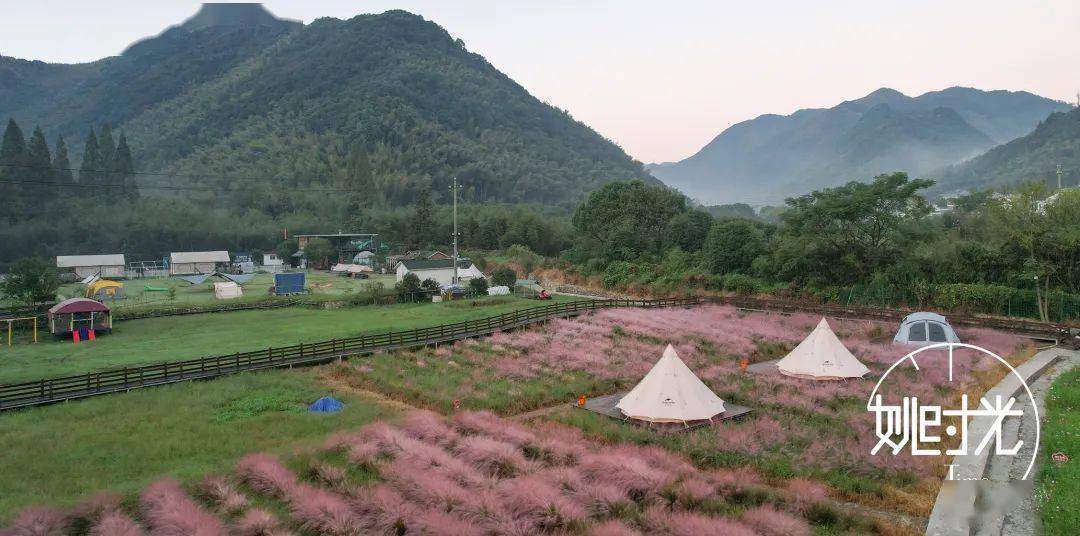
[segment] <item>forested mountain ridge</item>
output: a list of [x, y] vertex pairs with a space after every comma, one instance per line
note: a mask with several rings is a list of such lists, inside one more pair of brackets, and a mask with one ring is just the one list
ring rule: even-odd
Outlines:
[[655, 177], [707, 203], [733, 202], [778, 203], [787, 197], [854, 180], [864, 180], [883, 172], [906, 171], [917, 176], [970, 158], [996, 145], [1027, 133], [1051, 112], [1066, 109], [1068, 105], [1024, 92], [990, 91], [956, 87], [912, 97], [884, 87], [862, 98], [844, 102], [829, 109], [802, 109], [788, 116], [766, 115], [731, 126], [694, 155], [682, 161], [648, 166]]
[[[454, 174], [466, 185], [467, 199], [518, 202], [565, 203], [579, 201], [587, 192], [610, 180], [653, 179], [618, 147], [566, 113], [540, 101], [434, 23], [402, 11], [360, 16], [347, 20], [323, 18], [305, 26], [294, 23], [268, 24], [263, 16], [244, 12], [238, 24], [229, 13], [196, 18], [134, 45], [120, 56], [82, 65], [59, 66], [6, 58], [0, 63], [0, 117], [13, 117], [22, 124], [41, 125], [49, 135], [81, 140], [89, 124], [108, 123], [130, 134], [139, 169], [162, 169], [186, 175], [271, 177], [290, 187], [307, 187], [315, 183], [351, 181], [376, 203], [406, 204], [428, 186], [439, 197]], [[275, 184], [266, 180], [256, 188], [273, 192]], [[232, 186], [228, 180], [208, 179], [217, 185]], [[141, 179], [149, 187], [162, 179]], [[76, 147], [71, 158], [81, 158]]]
[[1080, 186], [1080, 108], [1071, 111], [1053, 113], [1043, 121], [1029, 134], [994, 148], [982, 155], [931, 175], [940, 180], [936, 189], [943, 192], [953, 190], [969, 190], [1008, 187], [1021, 182], [1034, 181], [1057, 186], [1057, 167], [1061, 165], [1063, 186]]

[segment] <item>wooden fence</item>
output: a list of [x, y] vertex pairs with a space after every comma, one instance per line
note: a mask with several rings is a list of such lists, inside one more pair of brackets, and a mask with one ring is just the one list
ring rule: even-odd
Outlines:
[[696, 305], [702, 302], [697, 298], [671, 298], [650, 300], [591, 300], [548, 304], [484, 318], [417, 329], [359, 336], [283, 347], [111, 370], [4, 385], [0, 386], [0, 411], [29, 407], [183, 381], [211, 378], [244, 371], [321, 364], [351, 356], [401, 348], [416, 347], [480, 336], [560, 317], [573, 316], [594, 310], [616, 307], [659, 307]]

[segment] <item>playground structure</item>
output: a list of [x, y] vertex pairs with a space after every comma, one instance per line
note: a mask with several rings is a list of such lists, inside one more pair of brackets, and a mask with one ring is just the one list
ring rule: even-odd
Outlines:
[[31, 317], [20, 317], [3, 319], [7, 324], [7, 346], [12, 346], [13, 342], [14, 329], [13, 328], [15, 322], [22, 321], [32, 321], [33, 342], [38, 343], [38, 319], [35, 315]]
[[95, 337], [96, 332], [112, 332], [112, 319], [109, 307], [100, 302], [86, 298], [72, 298], [58, 303], [48, 310], [48, 320], [50, 332], [57, 338], [71, 336], [75, 341], [91, 339]]

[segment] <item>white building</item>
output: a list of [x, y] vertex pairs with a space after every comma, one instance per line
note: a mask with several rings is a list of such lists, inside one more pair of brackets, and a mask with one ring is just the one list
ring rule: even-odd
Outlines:
[[227, 251], [205, 251], [203, 252], [174, 252], [170, 254], [170, 262], [169, 271], [170, 275], [203, 274], [212, 274], [230, 263], [230, 257]]
[[[453, 259], [411, 259], [399, 262], [396, 271], [396, 281], [400, 283], [406, 274], [413, 273], [422, 281], [429, 279], [435, 280], [442, 286], [451, 285], [454, 273]], [[461, 283], [465, 283], [474, 278], [484, 278], [483, 274], [474, 264], [467, 260], [460, 260], [458, 266], [458, 276]]]
[[107, 254], [105, 255], [88, 255], [60, 256], [56, 257], [56, 264], [58, 268], [71, 269], [81, 278], [96, 276], [104, 278], [125, 276], [125, 256], [121, 254]]

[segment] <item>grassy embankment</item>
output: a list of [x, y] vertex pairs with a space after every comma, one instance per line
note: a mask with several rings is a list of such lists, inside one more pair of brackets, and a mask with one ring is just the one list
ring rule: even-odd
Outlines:
[[[1042, 428], [1042, 441], [1041, 452], [1043, 467], [1038, 478], [1037, 495], [1045, 533], [1051, 535], [1075, 533], [1078, 506], [1080, 502], [1080, 367], [1059, 376], [1051, 386], [1046, 401], [1047, 416]], [[1050, 457], [1059, 451], [1070, 458], [1064, 462], [1056, 462]]]
[[[0, 526], [20, 508], [34, 503], [66, 507], [95, 492], [107, 490], [129, 495], [162, 476], [172, 476], [188, 483], [207, 474], [226, 471], [244, 454], [260, 450], [288, 454], [320, 446], [327, 434], [335, 430], [352, 429], [371, 421], [395, 417], [398, 411], [364, 395], [333, 390], [319, 383], [314, 369], [241, 374], [208, 382], [185, 383], [45, 407], [0, 414]], [[326, 394], [340, 398], [347, 407], [337, 414], [308, 413], [306, 406]]]
[[[29, 381], [44, 377], [79, 374], [91, 371], [224, 354], [395, 330], [404, 330], [485, 317], [549, 303], [510, 297], [497, 297], [432, 304], [428, 303], [353, 307], [334, 309], [292, 308], [167, 317], [127, 321], [117, 324], [113, 333], [84, 344], [73, 344], [68, 341], [56, 341], [46, 335], [38, 344], [23, 343], [0, 348], [0, 384]], [[556, 296], [556, 301], [576, 299]]]

